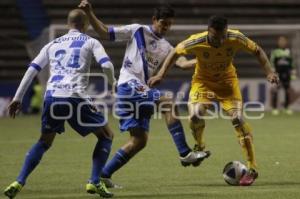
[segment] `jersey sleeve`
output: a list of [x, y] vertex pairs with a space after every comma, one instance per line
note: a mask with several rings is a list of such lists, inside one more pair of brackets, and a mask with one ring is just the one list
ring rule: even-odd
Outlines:
[[48, 65], [49, 61], [49, 57], [48, 50], [52, 43], [51, 41], [50, 43], [44, 46], [39, 53], [32, 61], [29, 65], [29, 66], [25, 74], [24, 75], [20, 84], [13, 99], [13, 100], [18, 101], [22, 101], [24, 96], [28, 89], [35, 76], [37, 75], [39, 71], [43, 69], [44, 67]]
[[110, 59], [105, 51], [105, 50], [99, 41], [95, 39], [93, 39], [92, 42], [93, 42], [92, 45], [92, 51], [95, 58], [98, 63], [102, 65], [106, 63], [107, 62], [111, 62]]
[[128, 25], [116, 27], [110, 27], [108, 28], [109, 32], [110, 40], [115, 41], [127, 41], [131, 39], [134, 32], [138, 27], [140, 25], [136, 24], [130, 24], [132, 25]]
[[189, 38], [179, 43], [175, 48], [177, 54], [181, 55], [192, 54], [193, 52], [193, 50], [195, 46], [195, 38], [192, 36], [189, 37]]
[[258, 50], [258, 45], [253, 41], [241, 33], [239, 33], [235, 35], [237, 42], [237, 44], [239, 48], [240, 49], [244, 51], [248, 52], [252, 54], [255, 54]]
[[35, 57], [29, 65], [29, 67], [32, 67], [39, 72], [42, 69], [49, 64], [49, 57], [48, 50], [51, 45], [51, 43], [48, 44], [42, 48], [38, 55]]
[[108, 79], [108, 83], [111, 85], [113, 85], [116, 81], [114, 72], [114, 68], [113, 64], [112, 64], [110, 59], [106, 53], [105, 50], [101, 44], [98, 40], [94, 39], [93, 42], [93, 54], [96, 60], [101, 66], [104, 73]]

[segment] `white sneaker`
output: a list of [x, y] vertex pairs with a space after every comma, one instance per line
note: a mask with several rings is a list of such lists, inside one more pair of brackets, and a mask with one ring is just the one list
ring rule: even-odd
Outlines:
[[114, 188], [121, 189], [124, 188], [120, 185], [113, 183], [111, 178], [104, 178], [102, 176], [100, 180], [104, 183], [107, 188]]
[[188, 155], [184, 157], [180, 157], [181, 164], [186, 167], [186, 166], [190, 166], [192, 164], [194, 166], [199, 166], [204, 159], [209, 157], [211, 153], [209, 152], [211, 151], [191, 151]]
[[288, 115], [293, 115], [293, 110], [289, 109], [285, 109], [285, 113]]

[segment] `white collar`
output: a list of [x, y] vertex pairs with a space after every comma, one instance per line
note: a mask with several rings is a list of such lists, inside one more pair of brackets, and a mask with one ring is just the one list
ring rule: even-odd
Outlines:
[[74, 32], [79, 32], [79, 33], [81, 32], [77, 29], [71, 29], [67, 32], [69, 33]]

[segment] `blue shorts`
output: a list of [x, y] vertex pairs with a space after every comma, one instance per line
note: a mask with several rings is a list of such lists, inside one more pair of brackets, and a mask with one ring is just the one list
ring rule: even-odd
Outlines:
[[76, 98], [65, 98], [51, 97], [47, 97], [44, 101], [43, 111], [42, 116], [42, 122], [41, 133], [50, 133], [54, 132], [59, 133], [65, 132], [64, 123], [67, 120], [71, 127], [81, 135], [85, 136], [103, 126], [107, 124], [106, 118], [100, 113], [95, 111], [92, 106], [88, 99]]
[[145, 91], [145, 87], [139, 83], [135, 79], [128, 82], [118, 86], [117, 91], [118, 96], [117, 97], [116, 112], [120, 119], [120, 129], [122, 132], [130, 130], [132, 128], [141, 128], [148, 132], [149, 128], [150, 119], [153, 114], [155, 110], [156, 105], [156, 101], [160, 99], [160, 91], [156, 89], [152, 89]]

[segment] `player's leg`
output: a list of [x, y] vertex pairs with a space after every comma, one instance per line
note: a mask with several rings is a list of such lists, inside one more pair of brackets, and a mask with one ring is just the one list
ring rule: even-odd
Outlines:
[[18, 177], [17, 177], [16, 181], [11, 184], [4, 190], [4, 194], [8, 197], [10, 198], [14, 198], [16, 196], [18, 192], [20, 192], [22, 188], [25, 184], [27, 179], [30, 174], [36, 167], [39, 163], [42, 158], [44, 153], [49, 149], [52, 144], [55, 137], [56, 133], [48, 133], [46, 134], [42, 134], [40, 138], [37, 143], [33, 145], [26, 155], [23, 165]]
[[68, 98], [67, 100], [70, 104], [73, 110], [73, 114], [68, 120], [68, 122], [73, 129], [82, 136], [86, 136], [92, 133], [97, 137], [97, 142], [94, 149], [92, 157], [92, 167], [91, 176], [86, 186], [86, 191], [91, 194], [97, 193], [102, 197], [110, 198], [114, 195], [108, 191], [104, 183], [100, 182], [100, 178], [101, 172], [107, 160], [111, 150], [112, 141], [113, 137], [113, 132], [110, 128], [107, 123], [106, 117], [101, 113], [97, 112], [97, 108], [93, 105], [91, 101], [89, 100], [78, 98]]
[[[115, 172], [127, 163], [132, 157], [146, 146], [147, 141], [148, 137], [149, 125], [150, 118], [153, 112], [153, 107], [151, 103], [154, 99], [153, 98], [153, 94], [145, 95], [144, 89], [142, 85], [135, 80], [119, 85], [117, 91], [117, 102], [115, 105], [115, 109], [117, 114], [120, 118], [120, 130], [123, 132], [130, 131], [130, 137], [128, 141], [120, 148], [110, 161], [106, 164], [102, 170], [101, 177], [102, 181], [105, 182], [108, 187], [115, 187], [110, 179], [114, 172]], [[144, 101], [149, 102], [149, 104], [141, 105]]]
[[201, 153], [205, 153], [206, 155], [199, 163], [194, 165], [194, 166], [198, 166], [204, 159], [209, 157], [211, 153], [209, 152], [211, 151], [205, 151], [205, 145], [204, 138], [203, 134], [205, 126], [205, 121], [202, 116], [204, 116], [204, 115], [206, 111], [206, 107], [204, 104], [195, 102], [197, 103], [189, 103], [188, 107], [189, 111], [189, 125], [193, 135], [195, 142], [194, 148], [194, 152]]
[[240, 185], [245, 185], [243, 186], [251, 185], [258, 176], [257, 169], [253, 140], [252, 130], [249, 124], [243, 120], [242, 113], [242, 109], [232, 109], [227, 111], [227, 112], [231, 117], [232, 123], [236, 131], [236, 134], [239, 140], [239, 143], [242, 148], [242, 149], [247, 161], [247, 166], [249, 170], [249, 172], [242, 177], [240, 181]]
[[108, 191], [104, 183], [100, 182], [100, 178], [101, 172], [109, 156], [111, 149], [112, 142], [113, 136], [113, 132], [108, 125], [104, 125], [106, 126], [101, 127], [94, 131], [94, 135], [95, 134], [97, 138], [97, 142], [94, 149], [92, 159], [92, 167], [91, 176], [89, 180], [89, 182], [86, 186], [86, 188], [87, 192], [93, 194], [98, 193], [100, 196], [105, 197], [112, 197], [113, 195], [112, 193]]
[[189, 122], [190, 128], [192, 131], [193, 136], [196, 142], [195, 146], [195, 150], [202, 151], [204, 151], [205, 147], [204, 137], [203, 134], [205, 127], [205, 121], [203, 118], [204, 114], [205, 116], [206, 109], [205, 105], [201, 103], [196, 103], [190, 103], [189, 106]]
[[[224, 93], [229, 93], [229, 95], [222, 95], [225, 97], [219, 100], [223, 109], [224, 109], [231, 118], [232, 124], [234, 126], [239, 142], [247, 161], [247, 165], [249, 170], [249, 172], [242, 177], [240, 181], [240, 185], [251, 185], [257, 177], [258, 175], [257, 171], [257, 167], [254, 149], [253, 140], [252, 130], [249, 124], [243, 120], [243, 111], [242, 106], [243, 108], [242, 98], [237, 79], [232, 79], [230, 86], [227, 90], [223, 89]], [[224, 94], [222, 93], [218, 93], [221, 95]]]
[[206, 112], [206, 110], [214, 97], [215, 99], [214, 92], [210, 89], [215, 87], [217, 85], [211, 85], [213, 84], [209, 81], [202, 81], [198, 82], [193, 82], [190, 90], [189, 97], [189, 125], [196, 143], [194, 149], [194, 150], [203, 151], [205, 147], [204, 139], [203, 134], [205, 127], [205, 122], [203, 118]]
[[56, 133], [47, 133], [43, 134], [42, 134], [38, 142], [34, 145], [32, 147], [28, 152], [26, 155], [25, 161], [23, 165], [22, 169], [17, 179], [17, 181], [24, 185], [28, 176], [34, 169], [39, 163], [43, 155], [51, 146], [53, 142], [56, 135]]
[[94, 133], [95, 134], [97, 138], [97, 142], [94, 149], [92, 159], [93, 160], [91, 176], [89, 182], [93, 183], [94, 184], [98, 184], [100, 181], [100, 177], [99, 179], [102, 170], [109, 156], [111, 149], [112, 141], [113, 137], [113, 133], [109, 126], [105, 125], [106, 126], [97, 129]]
[[279, 113], [278, 106], [277, 108], [278, 104], [278, 91], [280, 89], [276, 86], [272, 86], [271, 89], [271, 100], [272, 98], [271, 102], [272, 110], [272, 115], [278, 115]]
[[257, 165], [256, 162], [254, 149], [253, 140], [252, 130], [249, 124], [245, 121], [244, 120], [242, 116], [241, 110], [235, 110], [233, 109], [228, 111], [228, 114], [231, 116], [232, 124], [236, 130], [236, 134], [239, 140], [239, 142], [242, 148], [247, 160], [247, 165], [249, 169], [257, 169]]
[[175, 144], [179, 154], [181, 157], [185, 157], [187, 155], [192, 151], [186, 142], [184, 130], [181, 121], [177, 119], [178, 113], [177, 108], [173, 104], [171, 99], [165, 97], [161, 97], [158, 102], [158, 108], [164, 115], [166, 124]]
[[286, 77], [281, 80], [282, 81], [282, 85], [284, 89], [284, 93], [285, 97], [284, 106], [286, 114], [291, 115], [293, 114], [293, 111], [289, 108], [290, 102], [290, 80], [291, 82], [290, 75], [291, 75], [289, 71], [287, 71], [284, 77]]
[[252, 130], [250, 126], [243, 118], [243, 106], [241, 93], [239, 87], [238, 81], [234, 79], [230, 82], [232, 82], [232, 86], [228, 89], [228, 93], [232, 93], [231, 94], [219, 100], [222, 107], [231, 118], [232, 124], [235, 129], [239, 142], [246, 157], [247, 163], [248, 168], [256, 170], [257, 165], [256, 164], [253, 141]]
[[184, 130], [181, 122], [178, 118], [179, 114], [177, 108], [173, 103], [171, 98], [163, 97], [161, 97], [157, 102], [159, 111], [160, 111], [164, 114], [166, 123], [169, 131], [180, 156], [181, 164], [184, 166], [188, 166], [192, 164], [194, 166], [198, 166], [202, 160], [209, 156], [209, 154], [205, 152], [201, 152], [197, 151], [197, 152], [191, 150], [186, 141]]
[[[42, 133], [37, 143], [33, 145], [27, 154], [22, 168], [17, 180], [5, 189], [5, 195], [13, 199], [16, 195], [26, 183], [26, 180], [29, 175], [36, 167], [39, 163], [44, 153], [49, 149], [53, 142], [56, 135], [55, 131], [56, 132], [61, 133], [64, 131], [64, 120], [56, 120], [51, 113], [50, 110], [52, 103], [56, 101], [56, 98], [47, 98], [44, 102], [42, 117], [42, 130], [41, 128]], [[65, 114], [65, 110], [62, 108], [57, 106], [53, 106], [53, 113], [58, 116], [61, 113]]]
[[116, 153], [113, 157], [104, 167], [101, 174], [101, 180], [105, 183], [108, 188], [113, 188], [117, 186], [111, 182], [111, 178], [114, 173], [122, 167], [134, 156], [146, 146], [148, 138], [148, 133], [143, 128], [137, 127], [138, 128], [133, 128], [129, 129], [130, 134], [130, 138], [129, 139]]

